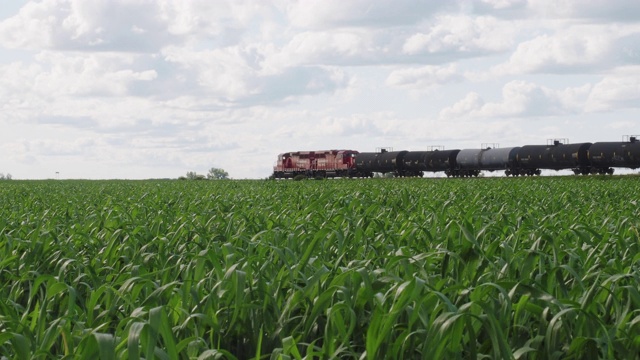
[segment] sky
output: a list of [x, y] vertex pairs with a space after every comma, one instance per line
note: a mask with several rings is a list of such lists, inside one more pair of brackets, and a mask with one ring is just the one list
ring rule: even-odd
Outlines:
[[624, 135], [640, 134], [640, 0], [231, 0], [10, 0], [0, 6], [0, 173], [10, 173], [14, 179], [123, 179], [176, 178], [192, 171], [205, 175], [211, 167], [222, 168], [234, 179], [262, 179], [271, 175], [278, 153], [307, 150], [344, 149], [371, 151], [384, 146], [399, 150], [426, 150], [434, 146], [455, 149], [479, 148], [485, 142], [505, 147], [547, 143], [547, 139], [566, 139], [570, 142], [620, 141]]

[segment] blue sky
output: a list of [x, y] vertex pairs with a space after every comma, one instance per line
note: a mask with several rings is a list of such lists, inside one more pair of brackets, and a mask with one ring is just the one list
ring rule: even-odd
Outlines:
[[9, 1], [0, 11], [0, 172], [22, 179], [63, 178], [175, 178], [193, 170], [204, 175], [210, 167], [223, 167], [234, 178], [265, 178], [271, 173], [277, 154], [288, 151], [338, 148], [371, 151], [380, 146], [419, 151], [438, 144], [450, 149], [478, 148], [482, 143], [499, 143], [502, 147], [545, 143], [550, 138], [567, 138], [572, 142], [619, 141], [623, 135], [640, 134], [640, 1], [525, 0], [389, 0], [219, 1], [197, 0], [42, 0], [38, 1]]

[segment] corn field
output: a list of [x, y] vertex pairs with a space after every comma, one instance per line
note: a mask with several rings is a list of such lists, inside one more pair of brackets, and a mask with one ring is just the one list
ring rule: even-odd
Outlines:
[[396, 179], [292, 181], [13, 181], [0, 184], [0, 359], [383, 359], [640, 359], [640, 177], [584, 177], [449, 179]]

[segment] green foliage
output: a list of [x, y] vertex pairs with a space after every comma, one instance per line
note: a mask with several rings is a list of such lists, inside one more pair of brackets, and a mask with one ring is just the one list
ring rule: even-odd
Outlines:
[[188, 171], [186, 175], [186, 179], [189, 180], [195, 180], [197, 179], [199, 175], [196, 172], [192, 171]]
[[498, 358], [529, 359], [637, 358], [640, 348], [640, 208], [640, 185], [636, 177], [592, 178], [553, 178], [418, 179], [329, 181], [10, 181], [0, 187], [0, 354], [8, 359], [43, 358], [119, 359], [124, 358], [197, 359], [425, 358], [436, 359]]
[[212, 180], [222, 180], [227, 179], [229, 178], [229, 174], [227, 172], [220, 168], [212, 168], [208, 171], [207, 178], [207, 179]]
[[186, 177], [179, 177], [179, 180], [204, 180], [206, 179], [204, 175], [197, 174], [196, 172], [190, 171], [188, 173], [187, 171]]

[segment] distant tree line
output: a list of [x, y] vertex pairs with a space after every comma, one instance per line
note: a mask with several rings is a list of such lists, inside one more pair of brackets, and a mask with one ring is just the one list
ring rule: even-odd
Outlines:
[[196, 172], [192, 171], [187, 172], [186, 176], [179, 177], [180, 180], [222, 180], [229, 179], [229, 173], [224, 170], [220, 168], [211, 168], [208, 172], [206, 176], [201, 174], [197, 174]]
[[0, 180], [12, 180], [12, 175], [8, 173], [6, 175], [2, 173], [0, 173]]

